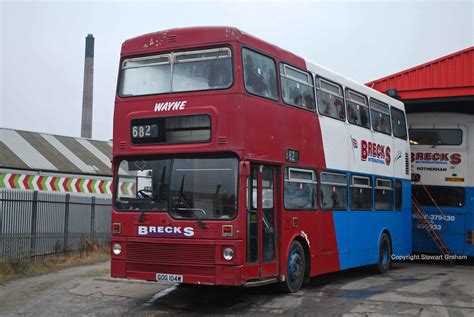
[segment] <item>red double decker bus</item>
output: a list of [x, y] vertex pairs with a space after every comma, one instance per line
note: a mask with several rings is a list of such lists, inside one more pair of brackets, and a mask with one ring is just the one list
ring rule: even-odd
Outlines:
[[251, 286], [280, 282], [289, 291], [297, 291], [308, 277], [361, 265], [373, 265], [382, 273], [390, 267], [392, 254], [410, 255], [411, 237], [409, 154], [404, 108], [402, 103], [234, 28], [226, 27], [197, 27], [168, 30], [144, 35], [125, 41], [122, 46], [114, 119], [113, 150], [114, 196], [111, 245], [112, 249], [111, 274], [115, 277], [164, 282], [238, 286]]

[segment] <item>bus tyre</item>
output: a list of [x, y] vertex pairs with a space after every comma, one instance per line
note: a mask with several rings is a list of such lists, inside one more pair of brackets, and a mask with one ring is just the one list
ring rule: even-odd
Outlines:
[[383, 233], [381, 239], [380, 238], [379, 251], [378, 262], [375, 266], [374, 268], [375, 272], [381, 274], [385, 273], [390, 269], [392, 261], [391, 257], [392, 255], [392, 247], [391, 242], [389, 236], [385, 233]]
[[301, 287], [305, 279], [306, 266], [305, 253], [303, 248], [301, 244], [297, 241], [293, 241], [288, 255], [287, 274], [286, 280], [282, 283], [282, 287], [285, 292], [293, 293], [298, 291]]

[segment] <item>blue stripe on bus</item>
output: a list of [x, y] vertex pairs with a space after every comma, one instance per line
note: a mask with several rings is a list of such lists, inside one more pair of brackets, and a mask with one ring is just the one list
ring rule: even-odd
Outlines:
[[[340, 266], [341, 270], [349, 268], [377, 263], [378, 259], [378, 250], [380, 238], [384, 230], [388, 231], [392, 240], [392, 252], [394, 255], [403, 256], [411, 254], [411, 232], [412, 228], [411, 209], [411, 185], [409, 180], [402, 180], [402, 211], [375, 211], [374, 209], [370, 211], [333, 211], [333, 215]], [[364, 175], [376, 177], [376, 175]], [[349, 192], [349, 202], [350, 200], [350, 190]]]

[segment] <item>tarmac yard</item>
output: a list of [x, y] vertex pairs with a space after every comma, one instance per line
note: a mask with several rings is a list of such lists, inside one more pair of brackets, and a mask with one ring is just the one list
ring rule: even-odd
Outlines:
[[109, 278], [109, 262], [92, 265], [77, 267], [36, 277], [21, 279], [0, 284], [0, 315], [11, 316], [19, 315], [34, 316], [79, 315], [126, 315], [149, 316], [184, 314], [266, 315], [268, 314], [300, 316], [329, 315], [358, 316], [402, 315], [407, 316], [474, 316], [474, 267], [472, 263], [449, 266], [441, 262], [434, 263], [404, 262], [395, 263], [391, 271], [384, 275], [373, 275], [361, 269], [335, 273], [313, 278], [308, 286], [295, 294], [287, 294], [277, 291], [274, 286], [255, 288], [232, 288], [158, 284], [150, 282], [119, 280]]

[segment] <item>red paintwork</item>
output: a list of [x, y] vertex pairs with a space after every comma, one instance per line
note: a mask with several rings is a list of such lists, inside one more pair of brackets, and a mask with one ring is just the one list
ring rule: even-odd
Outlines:
[[104, 185], [105, 181], [103, 180], [101, 180], [99, 184], [99, 191], [102, 193], [106, 192], [104, 190]]
[[16, 185], [14, 183], [14, 179], [16, 176], [14, 177], [10, 177], [8, 181], [10, 186], [10, 188], [16, 188]]
[[75, 184], [75, 189], [78, 191], [76, 192], [81, 192], [81, 189], [79, 185], [81, 180], [82, 179], [77, 179], [76, 183]]
[[57, 179], [57, 177], [53, 177], [51, 181], [50, 182], [51, 186], [53, 190], [54, 191], [58, 191], [58, 188], [57, 188], [55, 183]]
[[90, 180], [87, 185], [87, 190], [88, 188], [89, 192], [93, 192], [92, 183]]
[[67, 185], [67, 181], [63, 181], [65, 182], [62, 182], [62, 187], [63, 191], [67, 192], [68, 190]]
[[474, 95], [474, 46], [471, 47], [412, 68], [396, 73], [368, 83], [366, 85], [381, 92], [386, 93], [387, 89], [392, 88], [396, 88], [402, 100], [417, 99], [436, 98], [462, 96], [470, 96]]
[[[121, 60], [133, 56], [185, 49], [225, 45], [232, 46], [234, 62], [234, 85], [227, 90], [168, 94], [128, 98], [116, 97], [113, 143], [113, 170], [116, 175], [119, 160], [124, 156], [188, 153], [233, 153], [242, 161], [256, 162], [275, 166], [279, 176], [276, 180], [277, 188], [276, 214], [279, 232], [276, 253], [279, 257], [279, 264], [273, 276], [286, 276], [287, 257], [291, 243], [297, 237], [308, 237], [311, 256], [311, 275], [340, 270], [332, 213], [287, 211], [282, 211], [283, 201], [281, 191], [283, 184], [283, 165], [290, 165], [285, 162], [285, 152], [287, 148], [297, 149], [301, 152], [299, 166], [321, 169], [326, 167], [321, 132], [318, 117], [313, 113], [283, 104], [247, 94], [243, 86], [242, 64], [240, 50], [244, 45], [273, 57], [277, 64], [282, 61], [306, 70], [305, 62], [302, 58], [236, 29], [228, 27], [196, 27], [170, 30], [144, 35], [125, 41], [122, 47]], [[156, 276], [151, 272], [131, 270], [141, 266], [126, 262], [126, 239], [151, 243], [161, 242], [166, 239], [137, 237], [137, 225], [169, 225], [190, 226], [195, 228], [195, 235], [191, 238], [177, 238], [171, 239], [183, 243], [214, 244], [216, 248], [213, 276], [192, 274], [197, 268], [190, 266], [181, 268], [186, 282], [228, 285], [240, 285], [252, 278], [258, 278], [261, 270], [245, 264], [246, 214], [246, 177], [241, 168], [239, 179], [239, 209], [237, 217], [232, 221], [205, 221], [210, 226], [208, 230], [201, 230], [194, 220], [175, 220], [167, 213], [146, 213], [144, 222], [139, 224], [137, 212], [112, 212], [112, 223], [122, 223], [121, 235], [113, 235], [111, 245], [122, 240], [123, 253], [119, 256], [112, 255], [112, 276], [154, 280]], [[132, 146], [130, 138], [130, 121], [135, 118], [177, 115], [184, 114], [210, 114], [212, 126], [212, 137], [210, 143], [149, 146]], [[154, 103], [187, 100], [186, 109], [180, 111], [154, 112]], [[219, 246], [236, 246], [235, 262], [227, 263], [221, 257], [222, 251]], [[222, 238], [222, 224], [233, 224], [234, 237]], [[292, 217], [298, 217], [298, 225], [294, 229], [291, 223]], [[147, 264], [159, 269], [163, 264]], [[227, 142], [216, 142], [225, 137]]]
[[44, 178], [44, 176], [40, 176], [37, 181], [38, 189], [41, 190], [45, 190], [45, 189], [42, 184], [42, 182]]

